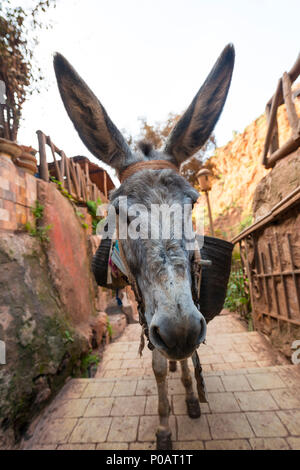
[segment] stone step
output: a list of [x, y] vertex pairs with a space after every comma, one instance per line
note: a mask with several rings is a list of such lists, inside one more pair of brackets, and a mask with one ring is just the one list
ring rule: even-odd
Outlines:
[[[257, 332], [247, 332], [231, 333], [220, 335], [216, 335], [210, 330], [208, 330], [206, 344], [201, 345], [198, 352], [202, 366], [204, 371], [229, 370], [248, 368], [263, 367], [288, 364], [288, 361], [280, 354], [273, 350], [270, 343], [264, 336]], [[143, 377], [152, 375], [152, 358], [151, 351], [145, 346], [142, 357], [138, 356], [139, 342], [131, 340], [127, 341], [124, 340], [132, 337], [136, 338], [137, 325], [131, 325], [126, 328], [127, 333], [127, 337], [123, 335], [118, 341], [107, 346], [103, 359], [97, 371], [96, 377]], [[190, 366], [192, 367], [191, 359], [189, 359]]]
[[238, 333], [247, 332], [246, 322], [241, 319], [237, 314], [230, 313], [224, 309], [221, 314], [216, 317], [210, 322], [208, 324], [208, 331], [216, 335], [223, 335], [229, 333]]
[[[175, 373], [168, 372], [168, 394], [171, 407], [170, 423], [174, 449], [300, 449], [300, 366], [286, 364], [286, 360], [273, 351], [269, 341], [257, 332], [248, 332], [237, 315], [222, 314], [209, 323], [206, 344], [199, 347], [199, 354], [203, 367], [209, 403], [201, 404], [202, 416], [194, 421], [187, 416], [184, 387], [181, 382], [179, 366]], [[145, 346], [142, 358], [138, 356], [139, 340], [141, 329], [140, 325], [128, 325], [120, 339], [107, 346], [96, 377], [92, 379], [73, 379], [68, 382], [49, 406], [36, 421], [28, 431], [21, 447], [31, 449], [131, 449], [155, 449], [155, 434], [159, 420], [158, 415], [157, 388], [151, 365], [152, 352]]]
[[[210, 371], [204, 373], [208, 395], [208, 404], [201, 404], [202, 415], [200, 419], [192, 420], [186, 416], [185, 393], [180, 378], [172, 375], [168, 381], [168, 393], [171, 406], [170, 422], [174, 449], [199, 449], [210, 448], [247, 449], [264, 448], [279, 449], [300, 448], [300, 366], [292, 365], [277, 366], [236, 370]], [[155, 449], [155, 433], [158, 422], [157, 409], [157, 392], [155, 378], [116, 377], [114, 378], [71, 379], [45, 411], [35, 427], [27, 433], [27, 440], [23, 442], [22, 447], [28, 449], [140, 449]]]

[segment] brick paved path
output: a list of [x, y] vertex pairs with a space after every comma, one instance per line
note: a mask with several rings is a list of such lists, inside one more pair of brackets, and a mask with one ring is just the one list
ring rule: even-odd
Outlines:
[[[209, 404], [201, 404], [202, 416], [194, 421], [188, 417], [186, 411], [184, 389], [180, 379], [179, 371], [169, 374], [169, 395], [172, 409], [170, 421], [174, 449], [300, 449], [300, 367], [288, 364], [270, 348], [269, 343], [258, 332], [247, 332], [235, 315], [224, 314], [213, 320], [208, 326], [207, 344], [200, 347], [199, 353], [205, 374]], [[129, 325], [121, 338], [107, 347], [103, 361], [94, 379], [71, 379], [39, 419], [31, 436], [22, 446], [27, 449], [155, 449], [155, 433], [158, 422], [156, 386], [151, 367], [151, 352], [145, 347], [143, 358], [139, 358], [137, 352], [139, 344], [140, 325]]]

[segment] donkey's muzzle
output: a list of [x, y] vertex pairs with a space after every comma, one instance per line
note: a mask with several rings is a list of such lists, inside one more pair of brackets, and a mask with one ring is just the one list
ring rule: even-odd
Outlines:
[[183, 318], [175, 320], [162, 314], [156, 314], [153, 318], [150, 327], [150, 340], [155, 347], [171, 360], [181, 360], [190, 356], [200, 344], [205, 340], [206, 334], [206, 322], [202, 314], [199, 311]]

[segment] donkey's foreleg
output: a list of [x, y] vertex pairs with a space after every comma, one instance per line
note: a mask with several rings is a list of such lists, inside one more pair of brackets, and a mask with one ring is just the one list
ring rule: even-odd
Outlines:
[[160, 423], [156, 434], [157, 440], [157, 450], [172, 450], [171, 431], [169, 427], [169, 421], [170, 407], [167, 394], [168, 393], [167, 386], [167, 359], [158, 351], [154, 348], [152, 355], [152, 365], [156, 380], [157, 384], [158, 394], [158, 410]]
[[195, 419], [201, 417], [201, 412], [199, 403], [198, 398], [194, 395], [192, 380], [187, 360], [186, 359], [180, 362], [182, 371], [181, 380], [185, 388], [186, 394], [186, 399], [187, 409], [189, 417]]

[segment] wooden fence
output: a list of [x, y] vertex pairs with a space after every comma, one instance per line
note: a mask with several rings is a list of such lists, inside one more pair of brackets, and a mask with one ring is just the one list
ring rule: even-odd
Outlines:
[[[295, 150], [300, 146], [300, 120], [297, 114], [293, 100], [292, 85], [300, 74], [300, 53], [294, 65], [290, 71], [283, 74], [282, 78], [280, 78], [274, 95], [268, 102], [266, 106], [266, 112], [268, 125], [262, 158], [262, 164], [267, 168], [273, 167], [278, 160], [286, 156]], [[281, 104], [285, 103], [288, 118], [292, 133], [290, 138], [279, 148], [277, 113], [278, 108]]]
[[253, 321], [256, 329], [260, 329], [260, 325], [272, 319], [277, 322], [279, 329], [282, 324], [300, 326], [300, 257], [298, 231], [299, 233], [300, 186], [278, 204], [267, 214], [232, 240], [233, 243], [239, 243], [242, 263], [249, 282]]
[[[88, 161], [87, 161], [83, 170], [79, 164], [65, 155], [64, 151], [59, 149], [52, 141], [50, 137], [45, 135], [42, 131], [38, 130], [37, 133], [39, 145], [39, 154], [40, 160], [39, 169], [40, 177], [45, 181], [49, 181], [50, 177], [53, 177], [60, 182], [63, 188], [67, 190], [70, 195], [79, 203], [85, 203], [89, 200], [97, 201], [98, 197], [103, 202], [107, 202], [107, 198], [90, 179], [89, 174]], [[53, 162], [47, 162], [47, 148], [52, 156]]]

